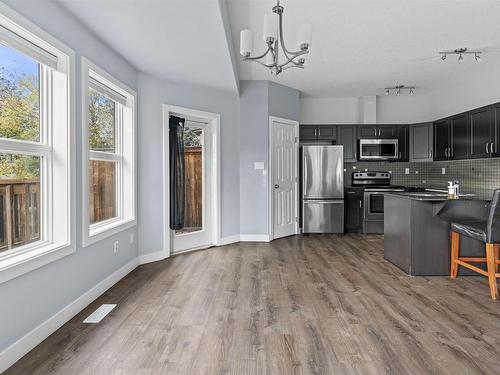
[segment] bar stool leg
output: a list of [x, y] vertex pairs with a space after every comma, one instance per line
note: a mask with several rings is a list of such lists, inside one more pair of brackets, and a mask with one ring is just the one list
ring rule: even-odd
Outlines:
[[455, 279], [457, 277], [459, 264], [455, 262], [458, 260], [459, 254], [459, 246], [460, 234], [452, 231], [451, 234], [451, 258], [450, 260], [451, 264], [450, 275], [451, 279]]
[[497, 300], [498, 296], [497, 286], [495, 273], [497, 268], [495, 254], [495, 244], [486, 243], [486, 252], [487, 268], [490, 292], [492, 299]]
[[[493, 245], [494, 249], [494, 258], [495, 260], [499, 260], [499, 245], [497, 244], [495, 244]], [[495, 268], [495, 272], [498, 273], [499, 269], [499, 264], [497, 263]]]

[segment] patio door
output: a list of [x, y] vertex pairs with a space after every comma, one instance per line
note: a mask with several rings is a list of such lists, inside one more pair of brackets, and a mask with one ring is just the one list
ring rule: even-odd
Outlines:
[[210, 126], [201, 119], [192, 119], [186, 118], [184, 129], [184, 201], [184, 221], [183, 228], [174, 231], [173, 246], [173, 253], [196, 249], [205, 248], [212, 245], [211, 211], [212, 204], [211, 179], [212, 164], [211, 153], [211, 136]]

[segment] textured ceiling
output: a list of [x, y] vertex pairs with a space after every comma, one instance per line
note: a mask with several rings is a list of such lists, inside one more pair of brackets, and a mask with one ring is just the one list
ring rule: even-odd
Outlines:
[[[417, 96], [440, 90], [440, 86], [451, 86], [459, 81], [463, 82], [491, 73], [492, 84], [498, 84], [500, 69], [500, 1], [467, 0], [430, 1], [426, 0], [413, 1], [405, 0], [355, 0], [343, 1], [287, 0], [281, 2], [284, 7], [285, 39], [287, 45], [294, 46], [298, 26], [306, 20], [313, 25], [313, 38], [310, 58], [304, 71], [296, 69], [287, 70], [277, 77], [270, 76], [268, 70], [256, 64], [244, 62], [237, 56], [240, 79], [269, 79], [301, 90], [304, 97], [345, 97], [365, 95], [384, 95], [383, 87], [401, 84], [417, 86]], [[270, 12], [275, 2], [271, 1], [228, 0], [229, 16], [232, 30], [234, 51], [239, 52], [239, 30], [250, 27], [254, 33], [254, 51], [259, 52], [265, 47], [262, 38], [263, 13]], [[483, 63], [477, 63], [467, 56], [463, 64], [456, 64], [456, 58], [450, 58], [443, 63], [437, 52], [460, 47], [484, 50]]]

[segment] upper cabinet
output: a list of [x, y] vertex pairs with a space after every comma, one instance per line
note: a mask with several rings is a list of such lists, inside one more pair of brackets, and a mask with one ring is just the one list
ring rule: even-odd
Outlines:
[[449, 159], [456, 160], [466, 159], [470, 157], [469, 132], [469, 112], [456, 115], [451, 117], [450, 122], [450, 133], [449, 156], [448, 154]]
[[366, 139], [387, 138], [397, 138], [397, 127], [392, 125], [358, 125], [358, 133], [357, 135], [358, 139]]
[[426, 162], [433, 161], [433, 123], [424, 123], [418, 124], [410, 125], [409, 130], [410, 130], [409, 149], [409, 160], [412, 162]]
[[397, 127], [398, 150], [398, 161], [406, 162], [409, 161], [409, 126], [407, 125], [402, 125]]
[[315, 140], [334, 141], [336, 140], [336, 125], [302, 125], [299, 127], [300, 131], [300, 139], [307, 141]]
[[450, 144], [450, 120], [451, 119], [447, 118], [434, 122], [434, 160], [440, 161], [449, 159], [450, 151], [449, 142]]
[[356, 129], [356, 125], [339, 125], [337, 129], [338, 133], [338, 137], [337, 144], [339, 145], [343, 145], [344, 157], [344, 162], [357, 162], [357, 148]]
[[500, 127], [500, 103], [498, 103], [493, 105], [477, 109], [470, 112], [469, 123], [470, 121], [470, 154], [471, 158], [484, 158], [500, 156], [498, 144]]

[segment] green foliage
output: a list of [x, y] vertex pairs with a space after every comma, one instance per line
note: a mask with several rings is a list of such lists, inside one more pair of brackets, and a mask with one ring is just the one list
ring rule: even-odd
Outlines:
[[202, 146], [201, 141], [201, 135], [202, 131], [199, 129], [184, 128], [184, 134], [183, 141], [184, 139], [184, 144], [186, 148], [191, 147], [200, 147]]
[[[18, 75], [7, 71], [3, 66], [0, 70], [0, 137], [22, 140], [35, 141], [39, 141], [40, 115], [39, 82], [38, 76]], [[34, 156], [5, 154], [0, 154], [0, 178], [33, 178], [39, 176], [39, 158]]]
[[96, 151], [100, 151], [115, 152], [115, 102], [93, 90], [89, 90], [89, 141], [90, 149]]

